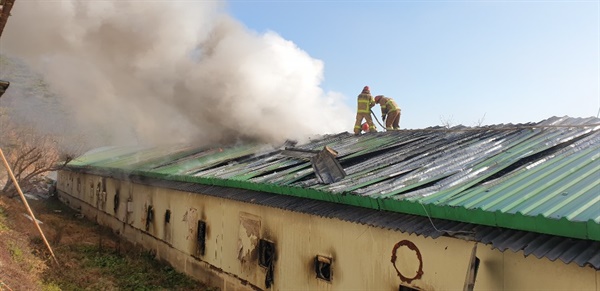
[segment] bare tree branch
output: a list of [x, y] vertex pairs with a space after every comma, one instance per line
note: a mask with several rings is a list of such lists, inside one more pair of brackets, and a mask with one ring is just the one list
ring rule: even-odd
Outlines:
[[[61, 136], [52, 135], [40, 132], [31, 127], [21, 125], [14, 122], [7, 116], [2, 115], [0, 118], [0, 131], [3, 135], [0, 139], [0, 145], [3, 149], [17, 181], [23, 189], [28, 189], [33, 186], [38, 177], [48, 172], [54, 171], [63, 167], [76, 156], [81, 153], [72, 150], [68, 152], [59, 146]], [[16, 194], [16, 189], [12, 180], [6, 175], [0, 175], [0, 180], [5, 182], [0, 192], [10, 196]], [[70, 149], [76, 148], [69, 144]]]

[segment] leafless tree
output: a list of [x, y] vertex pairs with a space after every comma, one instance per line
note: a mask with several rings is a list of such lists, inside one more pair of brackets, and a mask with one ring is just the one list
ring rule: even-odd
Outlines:
[[[6, 113], [6, 109], [0, 108], [0, 147], [3, 151], [19, 185], [25, 191], [30, 190], [43, 174], [60, 169], [66, 165], [76, 155], [81, 154], [72, 148], [61, 146], [65, 143], [64, 137], [54, 134], [49, 134], [41, 132], [32, 127], [26, 126], [15, 122], [10, 119], [7, 114], [2, 114], [2, 112]], [[15, 186], [12, 180], [6, 173], [4, 166], [0, 167], [0, 180], [4, 185], [0, 191], [6, 195], [13, 196], [17, 194]]]
[[447, 128], [451, 128], [453, 124], [453, 116], [451, 115], [448, 117], [446, 117], [442, 115], [440, 118], [440, 120], [443, 126]]
[[481, 127], [483, 124], [485, 120], [486, 113], [483, 113], [485, 114], [481, 117], [483, 118], [478, 119], [477, 123], [476, 121], [476, 126]]

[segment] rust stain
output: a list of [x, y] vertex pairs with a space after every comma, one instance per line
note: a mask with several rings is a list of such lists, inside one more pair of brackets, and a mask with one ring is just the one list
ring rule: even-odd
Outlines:
[[[422, 256], [419, 250], [416, 245], [412, 242], [408, 240], [403, 240], [394, 245], [392, 252], [391, 261], [398, 275], [402, 281], [410, 284], [413, 280], [420, 279], [423, 274], [423, 263]], [[397, 251], [401, 246], [405, 246], [409, 249], [415, 252], [419, 263], [419, 267], [414, 277], [407, 277], [402, 274], [396, 265], [397, 255]]]

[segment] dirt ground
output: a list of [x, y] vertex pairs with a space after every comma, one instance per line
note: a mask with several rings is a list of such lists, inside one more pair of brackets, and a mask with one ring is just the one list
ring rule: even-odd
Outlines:
[[27, 199], [34, 215], [41, 223], [40, 226], [55, 256], [55, 261], [34, 223], [27, 215], [28, 211], [19, 197], [10, 198], [0, 194], [0, 290], [186, 290], [216, 290], [177, 272], [169, 266], [156, 261], [151, 254], [123, 241], [109, 230], [92, 223], [61, 203], [56, 198], [38, 194], [39, 199]]

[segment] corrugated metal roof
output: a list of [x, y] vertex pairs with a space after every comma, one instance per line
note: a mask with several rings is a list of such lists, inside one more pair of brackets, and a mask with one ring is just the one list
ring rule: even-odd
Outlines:
[[214, 147], [202, 148], [185, 147], [177, 148], [109, 148], [92, 153], [70, 163], [72, 168], [91, 167], [129, 172], [150, 177], [260, 191], [307, 198], [388, 211], [505, 228], [600, 241], [600, 120], [596, 118], [553, 117], [538, 123], [497, 125], [476, 128], [462, 127], [395, 131], [365, 134], [358, 136], [347, 133], [320, 137], [294, 147], [301, 150], [316, 151], [328, 146], [338, 152], [338, 160], [348, 176], [334, 184], [319, 184], [309, 160], [283, 154], [285, 145], [278, 147], [254, 144], [223, 148]]

